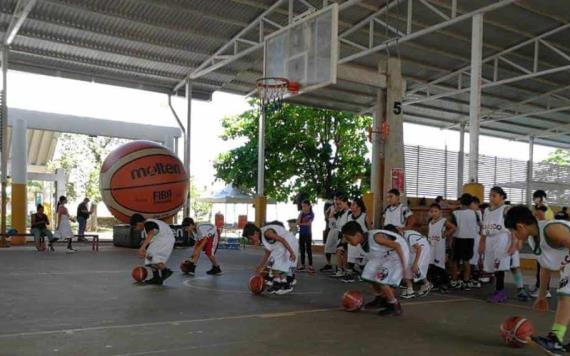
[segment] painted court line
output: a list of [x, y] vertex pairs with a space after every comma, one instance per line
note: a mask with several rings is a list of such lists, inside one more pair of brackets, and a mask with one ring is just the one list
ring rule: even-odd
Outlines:
[[[137, 328], [163, 326], [176, 326], [182, 324], [231, 320], [249, 319], [258, 318], [269, 318], [288, 317], [306, 314], [333, 311], [338, 311], [343, 310], [340, 308], [324, 308], [320, 309], [315, 309], [301, 310], [278, 313], [250, 314], [231, 316], [209, 318], [180, 320], [157, 322], [130, 324], [114, 325], [79, 328], [28, 332], [5, 334], [0, 334], [0, 339], [19, 337], [47, 335], [60, 334], [71, 334], [84, 332], [110, 330]], [[407, 306], [458, 302], [475, 301], [479, 300], [467, 298], [454, 298], [456, 299], [421, 301], [404, 303]]]
[[164, 349], [148, 351], [131, 353], [116, 354], [113, 356], [130, 356], [143, 355], [158, 354], [162, 354], [181, 351], [185, 351], [214, 348], [226, 346], [240, 344], [249, 343], [249, 341], [245, 341], [241, 342], [234, 342], [220, 343], [204, 345], [200, 345], [182, 348]]

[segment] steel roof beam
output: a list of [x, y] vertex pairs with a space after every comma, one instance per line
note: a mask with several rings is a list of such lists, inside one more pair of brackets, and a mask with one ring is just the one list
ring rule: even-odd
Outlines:
[[36, 0], [19, 0], [14, 11], [12, 18], [4, 39], [4, 46], [10, 46], [21, 27], [36, 3]]

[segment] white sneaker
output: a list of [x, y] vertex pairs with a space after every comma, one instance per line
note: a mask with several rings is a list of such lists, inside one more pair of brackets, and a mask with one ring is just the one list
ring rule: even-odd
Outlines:
[[[538, 296], [539, 290], [538, 288], [529, 292], [530, 296], [534, 298], [537, 298]], [[546, 294], [546, 298], [552, 298], [552, 296], [549, 290], [548, 290]]]
[[336, 273], [330, 276], [332, 278], [341, 278], [345, 276], [345, 272], [341, 270], [338, 270]]
[[292, 280], [290, 284], [292, 285], [290, 286], [295, 286], [297, 283], [297, 279], [296, 278]]
[[288, 294], [293, 292], [293, 287], [290, 283], [288, 284], [287, 284], [281, 288], [275, 291], [275, 294], [279, 295], [283, 295]]
[[410, 299], [415, 297], [415, 293], [413, 289], [409, 288], [402, 292], [401, 297], [402, 298], [406, 299]]
[[71, 249], [73, 248], [69, 249], [70, 248], [66, 249], [66, 253], [75, 253], [79, 250]]
[[431, 290], [432, 290], [433, 286], [432, 284], [428, 282], [428, 283], [421, 286], [418, 292], [418, 296], [421, 297], [427, 296]]

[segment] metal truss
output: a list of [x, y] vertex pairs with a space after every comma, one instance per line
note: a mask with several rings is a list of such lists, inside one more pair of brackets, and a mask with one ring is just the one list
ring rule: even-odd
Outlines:
[[10, 24], [4, 38], [3, 42], [5, 46], [10, 46], [23, 23], [33, 8], [37, 1], [38, 0], [19, 0], [14, 11]]

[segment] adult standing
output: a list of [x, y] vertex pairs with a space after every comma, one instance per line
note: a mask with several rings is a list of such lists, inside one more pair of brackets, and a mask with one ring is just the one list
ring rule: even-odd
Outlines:
[[77, 211], [76, 217], [77, 215], [77, 221], [79, 226], [78, 229], [78, 241], [86, 241], [85, 237], [84, 237], [87, 221], [89, 218], [91, 213], [90, 212], [87, 205], [90, 201], [89, 197], [84, 199], [78, 206]]
[[72, 248], [72, 242], [73, 234], [70, 223], [70, 219], [68, 210], [66, 206], [67, 202], [67, 198], [64, 196], [60, 196], [57, 206], [57, 231], [61, 239], [67, 239], [67, 248], [66, 252], [73, 253], [78, 251]]

